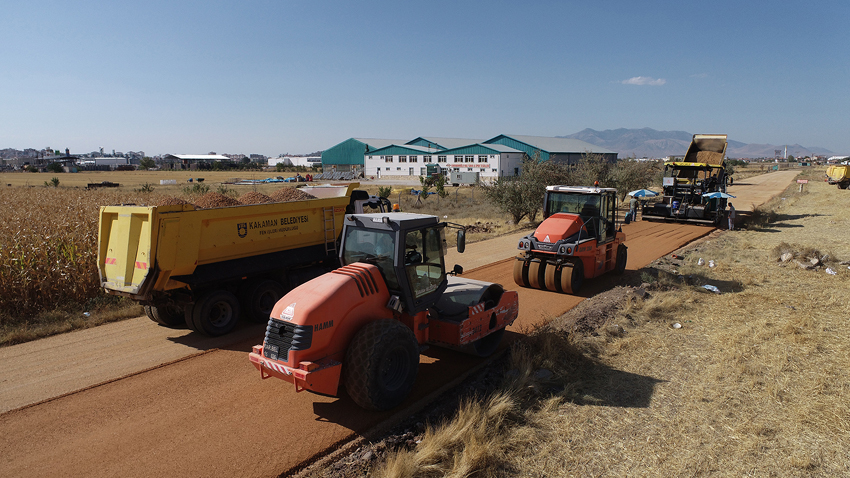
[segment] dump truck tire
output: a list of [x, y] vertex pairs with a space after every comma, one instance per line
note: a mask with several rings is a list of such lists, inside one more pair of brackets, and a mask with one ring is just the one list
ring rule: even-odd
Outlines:
[[617, 274], [622, 274], [626, 271], [627, 257], [627, 247], [621, 243], [618, 247], [617, 252], [616, 263], [614, 271]]
[[276, 281], [272, 280], [262, 280], [249, 284], [246, 288], [241, 302], [246, 318], [252, 322], [259, 323], [265, 323], [269, 321], [270, 315], [276, 303], [284, 294], [284, 289], [282, 285]]
[[191, 316], [195, 331], [211, 336], [220, 336], [229, 333], [235, 326], [238, 320], [240, 311], [240, 305], [235, 295], [225, 290], [214, 290], [201, 297], [192, 308]]
[[419, 358], [419, 347], [413, 332], [406, 326], [394, 319], [380, 319], [365, 325], [354, 337], [348, 347], [343, 368], [344, 385], [350, 397], [362, 408], [377, 411], [388, 410], [398, 405], [406, 398], [413, 386], [418, 372]]
[[584, 278], [583, 264], [581, 260], [577, 260], [572, 267], [565, 267], [561, 269], [561, 288], [564, 293], [573, 294], [577, 294], [581, 288]]
[[148, 317], [155, 322], [163, 326], [171, 328], [180, 327], [185, 325], [185, 317], [183, 309], [177, 306], [168, 304], [168, 305], [161, 304], [159, 305], [154, 305], [144, 306], [145, 312]]

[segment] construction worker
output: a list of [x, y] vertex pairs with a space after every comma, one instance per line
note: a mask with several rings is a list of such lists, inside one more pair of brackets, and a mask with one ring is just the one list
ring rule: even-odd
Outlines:
[[728, 229], [733, 231], [734, 227], [734, 221], [735, 219], [736, 211], [732, 203], [730, 203], [732, 202], [728, 203], [728, 215], [727, 213], [728, 221]]

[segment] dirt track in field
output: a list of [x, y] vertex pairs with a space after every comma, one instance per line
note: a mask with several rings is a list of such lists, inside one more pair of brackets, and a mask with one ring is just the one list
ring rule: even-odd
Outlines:
[[[290, 384], [277, 380], [262, 380], [246, 358], [251, 346], [262, 341], [263, 326], [244, 327], [228, 340], [199, 338], [183, 331], [167, 331], [142, 318], [83, 331], [2, 350], [3, 375], [0, 379], [0, 399], [3, 410], [35, 404], [0, 414], [0, 476], [41, 476], [52, 473], [73, 476], [137, 476], [185, 474], [191, 476], [275, 476], [388, 419], [392, 414], [361, 411], [345, 396], [338, 398], [296, 392]], [[629, 248], [628, 269], [634, 270], [713, 230], [707, 227], [644, 222], [640, 221], [623, 227]], [[516, 238], [509, 237], [469, 245], [463, 262], [469, 277], [501, 283], [513, 289], [512, 262]], [[463, 374], [481, 360], [433, 347], [422, 356], [420, 373], [411, 396], [422, 399]], [[565, 312], [583, 298], [529, 289], [520, 289], [521, 313], [506, 341], [514, 340], [520, 331]], [[751, 178], [733, 189], [742, 210], [780, 193], [793, 177], [788, 171], [771, 175], [770, 180]], [[585, 296], [616, 284], [616, 279], [606, 277], [586, 283]], [[399, 408], [416, 406], [413, 397]], [[17, 405], [6, 406], [11, 396]]]

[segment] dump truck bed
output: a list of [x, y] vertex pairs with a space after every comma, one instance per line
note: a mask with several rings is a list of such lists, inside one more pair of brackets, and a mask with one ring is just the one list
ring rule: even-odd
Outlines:
[[[297, 201], [205, 209], [197, 209], [192, 205], [152, 206], [103, 206], [100, 211], [99, 230], [98, 269], [102, 286], [109, 292], [142, 300], [149, 299], [151, 292], [185, 288], [198, 268], [220, 263], [233, 265], [256, 258], [255, 262], [265, 260], [271, 253], [311, 247], [331, 255], [336, 253], [335, 245], [352, 191], [358, 184], [338, 188], [337, 196]], [[239, 270], [230, 267], [232, 273], [239, 274]]]
[[725, 153], [727, 146], [727, 135], [723, 134], [695, 134], [684, 158], [679, 164], [686, 165], [703, 165], [719, 167], [723, 167]]
[[850, 165], [830, 165], [826, 171], [826, 175], [830, 184], [834, 184], [845, 181], [850, 180]]

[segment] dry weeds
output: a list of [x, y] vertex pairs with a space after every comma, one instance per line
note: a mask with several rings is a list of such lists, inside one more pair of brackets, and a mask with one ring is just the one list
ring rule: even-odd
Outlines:
[[[844, 233], [850, 225], [850, 193], [812, 182], [802, 195], [792, 186], [775, 202], [775, 219], [743, 231], [725, 232], [686, 251], [675, 290], [651, 290], [648, 297], [629, 301], [609, 319], [625, 327], [625, 334], [579, 335], [544, 328], [513, 350], [511, 379], [494, 397], [466, 403], [454, 419], [430, 430], [416, 449], [395, 455], [375, 475], [384, 476], [850, 476], [850, 381], [846, 373], [850, 360], [850, 331], [847, 313], [850, 270], [839, 262], [850, 259], [850, 249]], [[789, 247], [805, 254], [826, 250], [836, 260], [809, 271], [777, 261], [776, 250]], [[720, 295], [702, 289], [702, 284], [718, 285]], [[697, 265], [701, 256], [707, 265]]]

